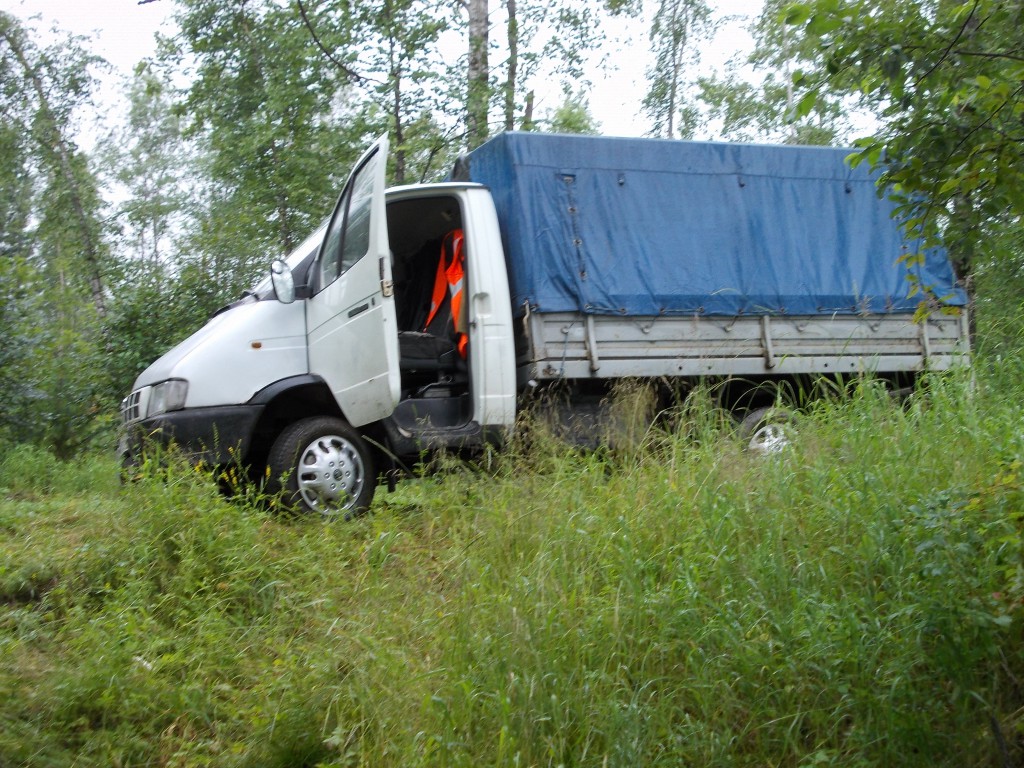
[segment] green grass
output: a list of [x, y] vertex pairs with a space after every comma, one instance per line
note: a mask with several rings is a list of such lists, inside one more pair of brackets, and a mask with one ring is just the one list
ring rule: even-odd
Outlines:
[[1024, 763], [1024, 466], [1020, 364], [992, 356], [968, 376], [938, 378], [902, 408], [871, 385], [815, 407], [800, 420], [795, 445], [783, 455], [761, 458], [745, 453], [698, 398], [679, 412], [675, 434], [650, 430], [619, 452], [578, 453], [535, 434], [529, 453], [514, 450], [379, 494], [373, 514], [349, 524], [273, 520], [257, 507], [224, 501], [207, 481], [184, 468], [122, 488], [107, 455], [62, 465], [38, 450], [15, 448], [0, 458], [0, 692], [0, 765], [305, 766], [682, 766], [1004, 766]]

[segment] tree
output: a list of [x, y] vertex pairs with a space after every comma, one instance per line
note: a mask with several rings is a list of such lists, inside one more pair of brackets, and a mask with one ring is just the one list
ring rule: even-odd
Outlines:
[[29, 220], [32, 212], [32, 176], [27, 164], [28, 147], [25, 133], [17, 122], [5, 120], [0, 127], [0, 259], [10, 259], [27, 256], [31, 248]]
[[551, 132], [560, 133], [590, 135], [597, 135], [600, 131], [600, 125], [591, 114], [588, 102], [582, 94], [568, 95], [561, 105], [553, 111], [548, 121], [548, 128]]
[[[489, 136], [491, 108], [498, 108], [502, 116], [500, 124], [504, 130], [515, 130], [518, 113], [520, 129], [532, 129], [535, 81], [543, 77], [548, 83], [560, 81], [565, 92], [576, 92], [585, 87], [584, 65], [603, 40], [602, 23], [607, 16], [637, 12], [640, 0], [503, 0], [506, 15], [505, 38], [499, 41], [492, 40], [487, 22], [489, 11], [487, 0], [456, 0], [456, 6], [465, 13], [469, 55], [464, 67], [456, 70], [455, 77], [465, 77], [466, 121], [467, 147], [474, 148]], [[506, 54], [506, 58], [496, 66], [489, 65], [495, 51]]]
[[205, 321], [214, 305], [222, 302], [223, 297], [209, 294], [209, 274], [187, 269], [189, 260], [180, 253], [182, 235], [191, 217], [200, 212], [193, 203], [197, 183], [197, 153], [181, 134], [181, 117], [174, 111], [173, 92], [164, 75], [150, 62], [141, 63], [127, 86], [128, 112], [126, 121], [100, 145], [109, 184], [122, 200], [109, 218], [114, 226], [110, 236], [119, 258], [108, 267], [109, 313], [105, 323], [109, 335], [117, 340], [106, 356], [104, 368], [123, 391], [146, 365]]
[[490, 73], [488, 63], [489, 33], [488, 10], [487, 0], [458, 0], [466, 10], [468, 19], [468, 51], [466, 109], [466, 126], [467, 142], [470, 150], [482, 143], [488, 136], [488, 114], [490, 103]]
[[505, 4], [507, 11], [507, 28], [508, 56], [504, 89], [504, 130], [509, 131], [514, 130], [515, 122], [516, 101], [519, 66], [520, 24], [516, 0], [506, 0]]
[[[653, 120], [653, 133], [670, 139], [677, 135], [678, 122], [683, 111], [682, 92], [685, 85], [685, 65], [695, 66], [699, 59], [699, 51], [694, 45], [696, 40], [707, 37], [712, 29], [710, 9], [703, 0], [660, 0], [653, 19], [650, 35], [655, 57], [654, 64], [648, 69], [649, 87], [642, 104], [643, 111]], [[693, 123], [692, 113], [686, 122]]]
[[367, 100], [362, 112], [368, 126], [374, 123], [373, 114], [386, 115], [386, 121], [377, 131], [389, 130], [392, 140], [392, 178], [396, 184], [406, 183], [408, 176], [423, 178], [433, 172], [432, 162], [443, 144], [441, 127], [431, 116], [445, 113], [445, 106], [437, 96], [444, 66], [438, 46], [440, 36], [448, 27], [448, 20], [437, 15], [435, 6], [418, 0], [385, 0], [379, 5], [364, 3], [354, 5], [351, 17], [334, 19], [335, 24], [348, 24], [352, 37], [360, 42], [361, 53], [355, 63], [361, 73]]
[[112, 215], [120, 228], [119, 252], [134, 261], [160, 263], [170, 259], [173, 233], [180, 230], [190, 209], [195, 176], [196, 156], [182, 135], [181, 116], [173, 110], [174, 90], [151, 62], [142, 62], [127, 87], [128, 112], [126, 121], [102, 142], [99, 152], [109, 185], [119, 188], [125, 196]]
[[89, 68], [96, 61], [85, 54], [75, 41], [43, 51], [36, 48], [16, 20], [7, 13], [0, 12], [0, 53], [4, 60], [2, 65], [8, 87], [3, 111], [7, 125], [21, 124], [28, 132], [31, 153], [36, 160], [47, 189], [40, 228], [58, 230], [64, 238], [74, 238], [80, 272], [88, 282], [92, 302], [100, 319], [107, 313], [102, 273], [103, 248], [96, 210], [100, 201], [95, 181], [84, 158], [66, 131], [75, 110], [89, 98], [92, 80]]
[[1024, 4], [1019, 0], [985, 0], [924, 2], [920, 0], [853, 1], [819, 0], [788, 6], [784, 19], [799, 30], [819, 51], [816, 69], [794, 76], [805, 95], [799, 101], [801, 113], [818, 93], [855, 94], [878, 114], [881, 125], [875, 136], [859, 142], [862, 159], [884, 168], [883, 180], [899, 198], [909, 227], [924, 236], [928, 244], [943, 236], [962, 276], [970, 273], [981, 244], [996, 227], [1019, 226], [1024, 210], [1024, 131], [1021, 126], [1024, 104]]
[[108, 313], [108, 253], [103, 239], [98, 182], [69, 132], [77, 114], [90, 98], [94, 59], [86, 55], [76, 39], [71, 38], [41, 49], [11, 15], [0, 12], [0, 125], [0, 139], [4, 150], [0, 166], [3, 184], [0, 200], [6, 219], [1, 238], [0, 283], [4, 285], [0, 329], [4, 340], [0, 381], [0, 429], [10, 438], [48, 445], [61, 459], [72, 456], [93, 438], [111, 382], [99, 361], [110, 344], [102, 337]]
[[[846, 117], [850, 104], [839, 94], [816, 92], [803, 106], [803, 113], [798, 116], [793, 75], [805, 68], [814, 68], [820, 54], [816, 45], [785, 23], [783, 10], [788, 0], [766, 0], [759, 15], [749, 27], [756, 47], [744, 60], [749, 71], [740, 77], [738, 62], [730, 62], [724, 76], [699, 77], [700, 100], [705, 106], [704, 121], [720, 126], [720, 135], [735, 140], [827, 145], [846, 140], [851, 129]], [[759, 74], [761, 79], [750, 79], [753, 73]]]
[[[270, 256], [290, 251], [318, 224], [336, 194], [338, 181], [354, 158], [361, 138], [351, 137], [337, 121], [338, 94], [346, 91], [351, 73], [325, 58], [310, 36], [302, 17], [293, 6], [265, 0], [238, 3], [219, 0], [182, 0], [175, 58], [183, 65], [187, 57], [193, 57], [196, 75], [180, 110], [186, 118], [186, 134], [201, 140], [207, 151], [206, 217], [194, 233], [193, 246], [216, 262], [234, 263], [230, 269], [248, 281], [253, 270]], [[330, 50], [344, 49], [348, 40], [336, 38], [346, 30], [331, 28], [324, 41]]]

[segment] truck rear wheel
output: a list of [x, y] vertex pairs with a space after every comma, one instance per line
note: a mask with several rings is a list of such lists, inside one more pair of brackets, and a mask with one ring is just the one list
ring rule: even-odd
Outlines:
[[347, 519], [363, 514], [368, 510], [375, 491], [376, 477], [372, 452], [357, 431], [341, 419], [323, 416], [304, 419], [287, 427], [273, 444], [268, 459], [270, 490], [280, 492], [284, 507], [297, 511]]
[[746, 445], [747, 449], [755, 453], [766, 454], [774, 454], [783, 451], [791, 444], [793, 436], [792, 413], [784, 408], [772, 407], [762, 407], [753, 409], [747, 413], [738, 426], [737, 432]]

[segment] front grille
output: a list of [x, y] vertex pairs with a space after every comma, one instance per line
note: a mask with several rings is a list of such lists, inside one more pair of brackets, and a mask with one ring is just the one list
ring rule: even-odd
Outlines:
[[141, 390], [137, 390], [133, 392], [122, 401], [120, 410], [123, 424], [128, 424], [137, 420], [141, 417], [140, 408]]

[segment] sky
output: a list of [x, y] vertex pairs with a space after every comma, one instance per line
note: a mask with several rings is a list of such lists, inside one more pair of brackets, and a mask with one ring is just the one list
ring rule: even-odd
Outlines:
[[[135, 0], [106, 0], [89, 4], [80, 0], [0, 0], [0, 10], [7, 11], [24, 21], [39, 16], [32, 24], [39, 30], [48, 30], [55, 25], [69, 32], [94, 38], [86, 47], [108, 61], [122, 77], [128, 77], [137, 62], [155, 52], [154, 36], [157, 31], [173, 32], [170, 19], [175, 5], [169, 0], [158, 0], [141, 5]], [[647, 123], [639, 114], [641, 100], [646, 90], [644, 74], [648, 61], [646, 55], [646, 31], [650, 20], [638, 20], [629, 24], [625, 22], [613, 37], [632, 33], [634, 44], [609, 57], [607, 65], [591, 73], [592, 88], [589, 101], [592, 114], [599, 123], [603, 133], [611, 135], [640, 136], [646, 131]], [[704, 68], [720, 66], [739, 49], [749, 50], [752, 43], [739, 20], [724, 25], [713, 41], [702, 49]], [[761, 0], [710, 0], [720, 15], [734, 17], [750, 17], [759, 10]], [[116, 111], [116, 103], [122, 97], [118, 79], [114, 77], [105, 81], [100, 97]], [[538, 95], [538, 112], [555, 107], [561, 100], [561, 91]]]
[[91, 3], [78, 0], [0, 0], [0, 10], [8, 11], [20, 19], [25, 20], [37, 15], [41, 17], [42, 29], [48, 29], [56, 24], [66, 31], [81, 35], [95, 35], [96, 39], [88, 48], [109, 61], [121, 72], [129, 74], [136, 63], [154, 51], [154, 35], [173, 11], [173, 3], [160, 0], [141, 5], [135, 0], [107, 0]]

